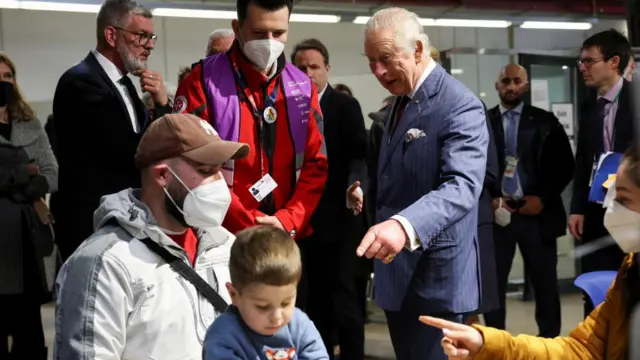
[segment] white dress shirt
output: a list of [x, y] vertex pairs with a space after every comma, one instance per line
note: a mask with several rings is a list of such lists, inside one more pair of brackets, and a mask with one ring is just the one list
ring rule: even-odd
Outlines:
[[[402, 225], [404, 230], [407, 235], [408, 240], [406, 244], [405, 243], [405, 248], [411, 251], [418, 249], [421, 245], [418, 235], [416, 231], [408, 220], [404, 217], [400, 215], [395, 215], [390, 218], [397, 221]], [[435, 68], [436, 64], [434, 60], [430, 59], [429, 63], [418, 80], [415, 86], [407, 96], [412, 100], [418, 90], [422, 85], [429, 75]], [[355, 190], [362, 196], [363, 191], [359, 188]], [[351, 208], [355, 205], [348, 201], [348, 207]]]
[[140, 133], [140, 127], [135, 109], [134, 103], [132, 98], [134, 95], [129, 93], [125, 85], [121, 84], [120, 81], [125, 75], [108, 59], [95, 49], [91, 51], [94, 56], [120, 94], [125, 104], [131, 120], [133, 129], [135, 133]]

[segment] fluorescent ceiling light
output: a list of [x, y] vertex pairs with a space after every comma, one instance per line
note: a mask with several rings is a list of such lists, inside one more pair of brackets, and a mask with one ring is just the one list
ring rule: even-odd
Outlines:
[[69, 3], [57, 2], [31, 1], [1, 0], [0, 0], [0, 8], [29, 10], [52, 11], [72, 12], [85, 13], [97, 13], [102, 5], [92, 4]]
[[[238, 14], [234, 11], [204, 10], [172, 8], [156, 8], [152, 10], [153, 16], [169, 17], [192, 18], [221, 19], [235, 19]], [[291, 15], [290, 21], [295, 22], [336, 23], [340, 21], [340, 16], [332, 15], [308, 14], [294, 14]]]
[[520, 26], [521, 28], [528, 29], [536, 29], [559, 30], [588, 30], [592, 28], [592, 24], [587, 22], [553, 22], [531, 21], [524, 21]]
[[[369, 16], [357, 16], [353, 21], [354, 24], [366, 24], [370, 18]], [[434, 20], [425, 18], [420, 18], [419, 20], [422, 26], [433, 26]]]
[[234, 11], [203, 10], [190, 9], [168, 8], [156, 8], [152, 10], [153, 16], [168, 17], [191, 18], [219, 19], [236, 19], [236, 12]]
[[353, 21], [354, 24], [366, 24], [370, 18], [369, 16], [357, 16]]
[[423, 25], [426, 26], [457, 27], [465, 27], [488, 28], [506, 28], [510, 26], [512, 22], [501, 20], [482, 20], [460, 19], [436, 19], [432, 25]]
[[300, 14], [292, 13], [289, 21], [296, 22], [319, 23], [338, 23], [341, 19], [341, 17], [336, 15], [331, 15], [309, 14]]
[[[420, 22], [422, 26], [431, 26], [454, 27], [470, 27], [493, 28], [505, 28], [511, 25], [510, 21], [494, 20], [477, 20], [455, 19], [439, 19], [419, 18]], [[367, 16], [357, 16], [352, 23], [359, 24], [365, 24], [371, 18]]]
[[452, 68], [451, 70], [451, 74], [454, 75], [459, 75], [464, 73], [463, 69], [456, 68]]

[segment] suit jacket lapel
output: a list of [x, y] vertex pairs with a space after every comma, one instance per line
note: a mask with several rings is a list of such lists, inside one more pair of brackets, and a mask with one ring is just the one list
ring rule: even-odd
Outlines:
[[[133, 123], [128, 110], [119, 90], [118, 90], [91, 51], [85, 59], [86, 63], [97, 73], [98, 73], [106, 85], [116, 96], [128, 120], [129, 126], [133, 132]], [[133, 99], [134, 110], [137, 116], [141, 116], [141, 112], [136, 103], [135, 99]], [[142, 130], [146, 117], [146, 111], [144, 111], [143, 118], [141, 118], [142, 122], [141, 127]], [[132, 94], [132, 98], [135, 96]]]
[[381, 159], [380, 170], [384, 170], [384, 168], [390, 160], [395, 149], [404, 141], [405, 135], [421, 117], [426, 115], [429, 112], [431, 101], [429, 100], [439, 92], [443, 79], [446, 74], [445, 70], [439, 65], [437, 65], [418, 89], [413, 97], [408, 103], [405, 109], [402, 119], [399, 119], [397, 126], [393, 129], [396, 111], [398, 111], [397, 107], [401, 99], [400, 97], [396, 98], [394, 105], [394, 109], [387, 123], [387, 129], [384, 140], [386, 144], [382, 149]]
[[505, 140], [505, 136], [502, 115], [499, 106], [497, 106], [490, 110], [489, 114], [492, 130], [494, 133], [494, 139], [496, 147], [497, 152], [499, 169], [501, 175], [504, 170], [505, 146], [506, 148]]
[[527, 131], [534, 125], [534, 120], [529, 110], [530, 110], [528, 106], [524, 105], [522, 111], [520, 115], [520, 119], [518, 123], [518, 132], [517, 147], [518, 157], [522, 159], [524, 151], [527, 151], [526, 147], [522, 146], [528, 144], [531, 140], [526, 138]]
[[634, 119], [628, 111], [630, 108], [630, 100], [629, 83], [624, 80], [619, 99], [616, 114], [614, 121], [613, 136], [612, 147], [613, 147], [612, 151], [616, 151], [618, 149], [626, 149], [629, 144], [628, 140], [629, 138], [628, 133], [633, 133], [633, 128], [630, 128], [626, 125], [631, 123], [633, 120], [629, 121], [628, 119]]

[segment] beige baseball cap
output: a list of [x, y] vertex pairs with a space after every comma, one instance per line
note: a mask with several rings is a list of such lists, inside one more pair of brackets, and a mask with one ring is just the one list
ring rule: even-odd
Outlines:
[[182, 156], [200, 164], [211, 165], [221, 165], [229, 160], [244, 158], [249, 153], [249, 146], [246, 144], [221, 140], [218, 134], [208, 122], [194, 115], [188, 114], [168, 114], [152, 122], [145, 131], [138, 145], [135, 157], [135, 164], [140, 169], [145, 168], [161, 160]]

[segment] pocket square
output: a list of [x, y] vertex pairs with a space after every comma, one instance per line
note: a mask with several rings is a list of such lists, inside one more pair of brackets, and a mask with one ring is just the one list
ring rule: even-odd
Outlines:
[[410, 129], [409, 129], [405, 135], [405, 137], [404, 141], [407, 143], [419, 138], [424, 137], [426, 136], [425, 132], [422, 130], [414, 128]]

